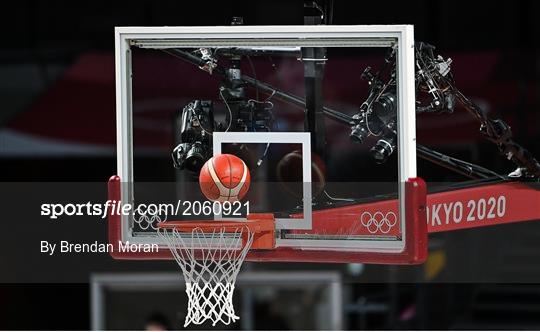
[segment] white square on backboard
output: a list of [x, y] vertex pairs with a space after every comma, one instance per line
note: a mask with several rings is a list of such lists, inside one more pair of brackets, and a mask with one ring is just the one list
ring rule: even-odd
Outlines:
[[[301, 144], [302, 148], [302, 156], [303, 208], [303, 218], [276, 218], [276, 229], [311, 229], [312, 225], [312, 203], [311, 180], [311, 160], [310, 133], [298, 132], [213, 132], [213, 156], [221, 154], [222, 148], [222, 144], [231, 143], [236, 143], [289, 144]], [[243, 220], [240, 218], [222, 218], [221, 215], [215, 215], [215, 220], [233, 220], [238, 221]]]

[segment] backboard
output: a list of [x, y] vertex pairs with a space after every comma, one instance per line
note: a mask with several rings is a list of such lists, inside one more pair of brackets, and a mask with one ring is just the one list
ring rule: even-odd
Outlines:
[[[414, 40], [413, 27], [406, 25], [364, 26], [256, 26], [206, 27], [116, 27], [117, 175], [109, 181], [109, 199], [135, 205], [164, 202], [192, 208], [204, 200], [198, 188], [197, 172], [182, 164], [191, 156], [202, 156], [202, 160], [221, 153], [235, 154], [245, 161], [252, 174], [251, 186], [238, 214], [233, 217], [212, 212], [204, 215], [192, 211], [154, 216], [133, 213], [109, 216], [109, 238], [111, 243], [158, 244], [159, 252], [114, 252], [113, 257], [128, 259], [153, 259], [170, 258], [170, 253], [156, 233], [157, 222], [178, 219], [244, 220], [249, 207], [250, 213], [273, 213], [276, 221], [276, 246], [273, 250], [251, 251], [246, 260], [271, 261], [412, 263], [424, 261], [426, 252], [425, 184], [416, 177]], [[368, 99], [369, 83], [360, 79], [364, 67], [382, 62], [386, 56], [396, 56], [396, 67], [388, 69], [395, 85], [383, 105], [372, 105]], [[195, 114], [202, 129], [201, 147], [191, 142], [180, 159], [177, 147], [187, 142], [185, 114]], [[211, 115], [211, 121], [201, 120], [201, 114]], [[377, 149], [387, 154], [381, 161]], [[378, 111], [376, 107], [386, 108], [391, 111]], [[214, 130], [204, 130], [209, 123]]]

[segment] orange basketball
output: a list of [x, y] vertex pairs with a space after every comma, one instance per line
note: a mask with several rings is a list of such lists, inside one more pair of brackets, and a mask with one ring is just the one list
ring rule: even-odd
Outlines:
[[239, 158], [230, 154], [221, 154], [209, 159], [203, 166], [200, 172], [199, 179], [200, 186], [203, 193], [209, 200], [222, 202], [227, 201], [236, 201], [242, 199], [248, 191], [250, 184], [250, 173], [245, 163]]

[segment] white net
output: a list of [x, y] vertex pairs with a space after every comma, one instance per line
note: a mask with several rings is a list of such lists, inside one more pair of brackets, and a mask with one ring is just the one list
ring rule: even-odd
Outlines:
[[234, 310], [233, 303], [233, 294], [237, 275], [253, 241], [253, 233], [248, 227], [240, 226], [233, 229], [217, 227], [210, 231], [206, 231], [198, 226], [188, 233], [179, 231], [175, 228], [158, 228], [158, 234], [165, 240], [182, 271], [186, 284], [186, 293], [188, 297], [188, 311], [185, 320], [184, 327], [192, 323], [198, 325], [210, 320], [214, 326], [219, 322], [227, 325], [239, 319]]

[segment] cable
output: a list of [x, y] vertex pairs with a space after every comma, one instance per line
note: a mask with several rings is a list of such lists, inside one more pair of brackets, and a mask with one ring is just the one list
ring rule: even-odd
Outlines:
[[[259, 81], [257, 81], [253, 78], [247, 75], [243, 74], [241, 78], [245, 83], [253, 87], [257, 87], [262, 91], [271, 95], [280, 100], [303, 109], [305, 106], [305, 99], [290, 93], [287, 93], [275, 88], [269, 84]], [[190, 63], [199, 67], [203, 66], [207, 63], [196, 55], [190, 53], [180, 49], [171, 49], [165, 50], [164, 48], [163, 52]], [[356, 122], [353, 117], [327, 107], [323, 107], [324, 114], [331, 119], [347, 125], [354, 125]], [[211, 73], [215, 73], [223, 77], [226, 69], [218, 64]]]
[[262, 165], [263, 161], [263, 160], [266, 156], [270, 145], [270, 143], [267, 143], [264, 151], [262, 156], [258, 159], [257, 163], [257, 167], [260, 167]]
[[222, 93], [222, 89], [219, 90], [219, 91], [221, 98], [225, 104], [227, 109], [228, 109], [230, 117], [229, 123], [227, 129], [226, 128], [225, 132], [229, 132], [228, 131], [231, 127], [233, 119], [232, 111], [229, 106], [225, 98]]
[[324, 194], [331, 200], [336, 201], [343, 201], [352, 202], [356, 201], [354, 199], [346, 198], [339, 198], [333, 197], [325, 190], [323, 190]]
[[[199, 119], [197, 118], [201, 129], [207, 134], [211, 136], [214, 135], [211, 132], [204, 128], [204, 127]], [[190, 111], [197, 117], [198, 115], [195, 109], [193, 104], [191, 102], [188, 106]]]
[[505, 179], [505, 177], [495, 172], [481, 166], [464, 161], [441, 153], [430, 149], [417, 143], [417, 150], [419, 154], [419, 157], [427, 160], [466, 176], [470, 178], [490, 178], [495, 177]]

